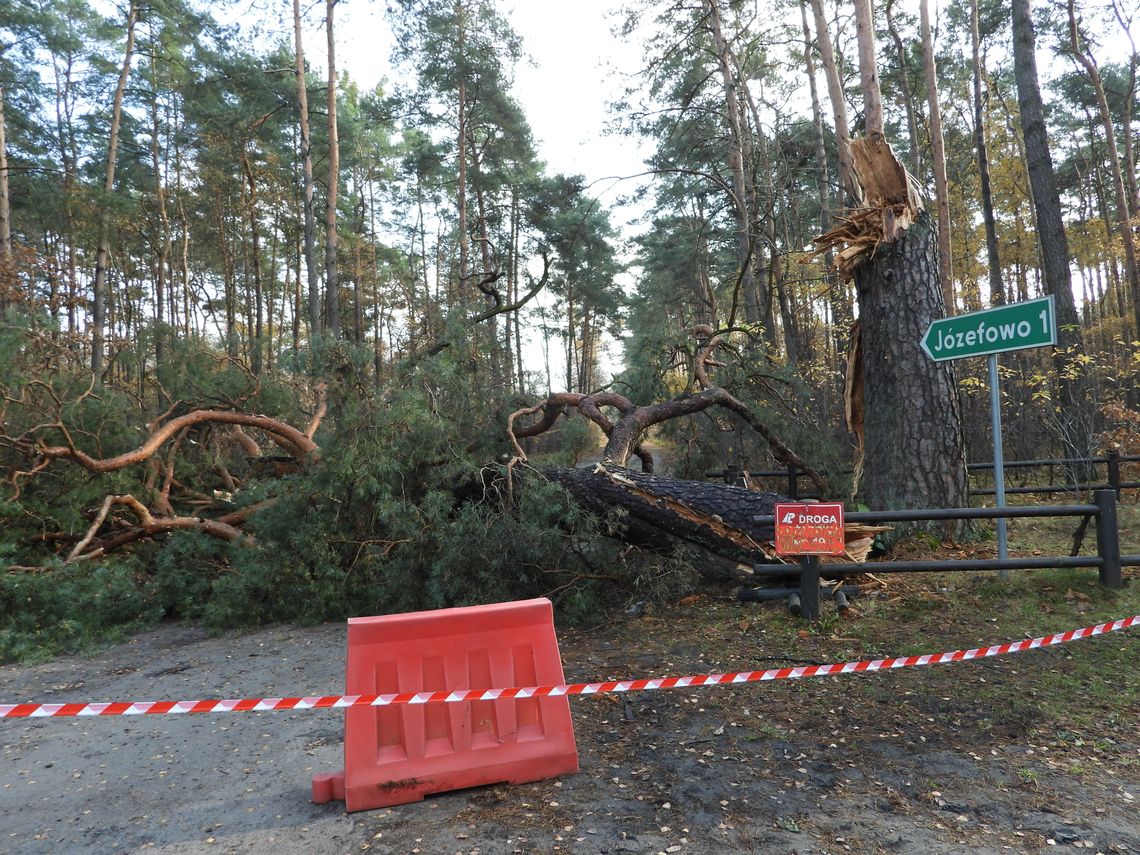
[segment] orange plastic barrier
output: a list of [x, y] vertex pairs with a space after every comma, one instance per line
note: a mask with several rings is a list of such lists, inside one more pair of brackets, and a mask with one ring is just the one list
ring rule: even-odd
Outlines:
[[[348, 812], [418, 801], [428, 794], [493, 783], [524, 783], [579, 771], [579, 766], [568, 700], [565, 696], [456, 703], [349, 708], [345, 713], [345, 771], [313, 776], [312, 799], [315, 803], [344, 799]], [[549, 599], [354, 619], [348, 620], [347, 694], [380, 694], [561, 684], [564, 678]]]

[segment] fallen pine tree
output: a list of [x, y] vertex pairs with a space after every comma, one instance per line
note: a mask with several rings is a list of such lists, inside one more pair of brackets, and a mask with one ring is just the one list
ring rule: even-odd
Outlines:
[[[715, 483], [663, 477], [605, 464], [590, 468], [549, 468], [542, 470], [543, 475], [568, 490], [581, 505], [598, 514], [619, 512], [628, 537], [642, 544], [680, 539], [739, 564], [738, 575], [750, 576], [752, 561], [775, 559], [773, 526], [756, 524], [756, 516], [772, 516], [776, 502], [792, 501], [776, 493], [758, 491]], [[871, 548], [874, 538], [884, 527], [848, 523], [845, 528], [847, 546], [844, 556], [824, 557], [824, 561], [864, 561]], [[721, 568], [710, 568], [705, 575], [724, 576]]]
[[[540, 404], [510, 414], [507, 435], [516, 452], [503, 480], [498, 467], [486, 467], [472, 490], [464, 486], [460, 470], [449, 480], [444, 449], [461, 436], [462, 422], [452, 425], [455, 434], [435, 451], [415, 439], [392, 411], [396, 398], [378, 399], [376, 413], [388, 413], [367, 431], [351, 430], [352, 435], [376, 438], [363, 469], [341, 459], [347, 448], [340, 444], [329, 459], [313, 438], [327, 411], [326, 388], [317, 386], [306, 426], [295, 427], [282, 418], [241, 411], [239, 399], [231, 409], [171, 407], [148, 423], [140, 443], [129, 450], [105, 456], [86, 451], [52, 395], [43, 396], [42, 414], [30, 430], [2, 437], [24, 463], [7, 471], [11, 500], [18, 500], [24, 484], [48, 476], [52, 466], [69, 464], [108, 481], [108, 488], [86, 511], [82, 528], [40, 530], [40, 542], [54, 544], [65, 564], [102, 558], [129, 545], [186, 530], [237, 545], [256, 545], [258, 536], [246, 526], [251, 517], [277, 503], [280, 491], [271, 482], [282, 473], [308, 473], [298, 488], [307, 512], [353, 518], [350, 532], [337, 533], [338, 542], [363, 544], [334, 562], [346, 571], [377, 550], [380, 561], [429, 543], [431, 529], [421, 526], [423, 544], [414, 536], [418, 483], [430, 469], [437, 497], [449, 492], [456, 513], [464, 503], [511, 504], [512, 485], [526, 456], [518, 440], [543, 434], [562, 417], [575, 411], [595, 424], [608, 436], [602, 463], [592, 469], [546, 468], [544, 478], [564, 488], [581, 508], [612, 523], [604, 531], [636, 545], [667, 549], [683, 541], [719, 559], [697, 561], [698, 569], [710, 576], [745, 575], [751, 563], [774, 557], [771, 527], [756, 526], [755, 516], [771, 515], [779, 494], [655, 475], [653, 455], [642, 441], [649, 430], [663, 422], [715, 408], [734, 413], [766, 440], [776, 460], [804, 471], [823, 495], [828, 494], [828, 481], [727, 389], [711, 383], [707, 372], [723, 336], [704, 326], [693, 329], [698, 337], [693, 373], [696, 392], [645, 406], [613, 392], [553, 394]], [[377, 516], [357, 482], [373, 463], [390, 456], [400, 459], [391, 493], [413, 513], [404, 523]], [[878, 528], [849, 527], [847, 560], [862, 561]], [[27, 404], [47, 387], [33, 382], [17, 399]], [[412, 454], [393, 452], [394, 430], [404, 437]], [[127, 481], [114, 474], [131, 468], [144, 471]], [[639, 458], [641, 472], [628, 467], [633, 457]], [[440, 438], [428, 419], [421, 427]], [[226, 468], [227, 455], [241, 470]], [[331, 467], [325, 476], [310, 477]]]
[[[732, 486], [654, 475], [654, 457], [641, 440], [652, 427], [668, 420], [718, 407], [735, 413], [767, 441], [776, 460], [805, 472], [823, 496], [830, 492], [826, 479], [752, 413], [745, 403], [709, 379], [708, 367], [716, 364], [713, 354], [724, 338], [705, 324], [692, 330], [700, 339], [693, 372], [699, 392], [640, 407], [624, 396], [612, 392], [551, 394], [543, 403], [511, 413], [506, 432], [515, 452], [511, 467], [528, 459], [518, 440], [539, 435], [553, 427], [559, 418], [575, 411], [596, 424], [608, 438], [600, 464], [593, 468], [544, 468], [544, 476], [566, 488], [583, 507], [602, 515], [619, 512], [628, 537], [640, 543], [663, 545], [679, 538], [725, 559], [745, 563], [774, 557], [772, 526], [757, 526], [755, 516], [772, 516], [776, 502], [789, 500], [775, 493], [755, 491]], [[848, 552], [834, 561], [864, 561], [880, 527], [853, 525], [847, 527]], [[641, 473], [627, 467], [633, 456], [641, 461]], [[537, 415], [541, 417], [526, 424], [518, 421]], [[603, 409], [617, 414], [614, 420]]]

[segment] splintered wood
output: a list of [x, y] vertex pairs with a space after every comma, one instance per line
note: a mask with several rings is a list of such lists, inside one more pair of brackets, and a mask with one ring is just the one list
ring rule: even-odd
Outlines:
[[836, 271], [846, 280], [853, 279], [855, 268], [866, 258], [871, 256], [881, 244], [893, 242], [913, 223], [924, 208], [920, 190], [914, 178], [908, 173], [881, 134], [874, 134], [869, 137], [852, 140], [850, 147], [854, 177], [863, 190], [863, 206], [849, 209], [843, 216], [837, 217], [837, 225], [826, 233], [814, 239], [817, 255], [830, 250], [834, 253]]
[[845, 544], [845, 552], [839, 556], [821, 556], [821, 563], [837, 563], [841, 562], [864, 563], [873, 546], [875, 536], [880, 533], [891, 530], [889, 526], [875, 526], [857, 523], [845, 522], [844, 528]]
[[851, 488], [852, 499], [857, 491], [861, 480], [864, 464], [865, 438], [864, 422], [865, 418], [864, 383], [864, 374], [861, 323], [857, 318], [852, 325], [849, 340], [845, 378], [844, 397], [846, 425], [856, 438], [856, 450]]

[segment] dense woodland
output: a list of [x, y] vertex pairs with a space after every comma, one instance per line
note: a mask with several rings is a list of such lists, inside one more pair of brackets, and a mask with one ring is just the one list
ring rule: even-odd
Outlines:
[[[1135, 441], [1140, 370], [1140, 283], [1135, 246], [1138, 218], [1136, 5], [1123, 1], [990, 2], [778, 0], [631, 0], [611, 20], [642, 62], [612, 110], [612, 131], [645, 139], [653, 151], [628, 201], [646, 214], [626, 233], [583, 176], [556, 174], [541, 160], [511, 81], [528, 48], [493, 0], [393, 0], [385, 20], [395, 36], [394, 81], [364, 90], [337, 61], [339, 1], [272, 0], [271, 27], [219, 24], [215, 4], [192, 0], [0, 0], [0, 519], [0, 656], [24, 656], [171, 616], [224, 626], [389, 611], [540, 594], [555, 596], [568, 619], [594, 619], [602, 606], [681, 591], [716, 558], [649, 533], [621, 507], [606, 514], [564, 470], [605, 439], [608, 474], [665, 449], [673, 476], [696, 477], [731, 464], [757, 470], [795, 462], [828, 494], [877, 507], [965, 504], [965, 462], [989, 455], [987, 386], [979, 359], [934, 366], [917, 347], [933, 318], [1054, 294], [1062, 327], [1059, 346], [1002, 357], [1006, 458], [1084, 455]], [[318, 65], [303, 56], [303, 34], [328, 36]], [[613, 375], [599, 355], [616, 340], [625, 360]]]

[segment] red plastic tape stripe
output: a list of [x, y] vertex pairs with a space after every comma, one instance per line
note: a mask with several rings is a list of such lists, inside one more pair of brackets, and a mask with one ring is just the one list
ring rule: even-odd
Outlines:
[[997, 656], [1056, 645], [1140, 625], [1140, 615], [1057, 634], [986, 647], [940, 653], [832, 664], [729, 673], [544, 686], [371, 695], [346, 695], [218, 700], [40, 704], [32, 703], [0, 705], [0, 718], [77, 717], [321, 709], [408, 704], [449, 703], [555, 696], [585, 695], [747, 683], [866, 672], [949, 663]]

